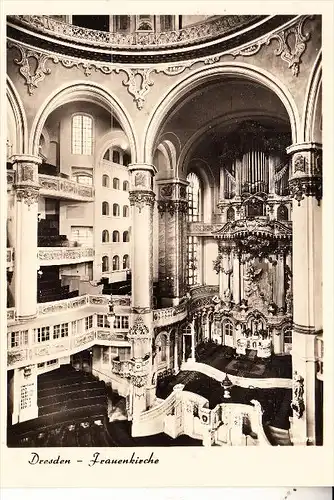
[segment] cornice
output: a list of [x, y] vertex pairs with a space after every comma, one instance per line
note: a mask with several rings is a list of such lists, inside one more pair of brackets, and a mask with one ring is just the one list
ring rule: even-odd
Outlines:
[[253, 16], [248, 25], [236, 26], [236, 29], [225, 34], [217, 34], [208, 41], [204, 42], [199, 33], [197, 42], [195, 36], [191, 42], [181, 49], [177, 46], [157, 46], [154, 51], [150, 45], [134, 46], [123, 48], [119, 46], [97, 47], [90, 43], [78, 43], [76, 39], [61, 40], [51, 32], [47, 35], [36, 31], [28, 25], [24, 26], [20, 25], [15, 18], [9, 18], [7, 25], [7, 35], [9, 39], [28, 44], [32, 47], [51, 53], [56, 53], [63, 56], [72, 57], [104, 63], [142, 65], [164, 63], [172, 63], [176, 61], [188, 61], [194, 59], [212, 56], [224, 52], [234, 50], [282, 27], [299, 16], [280, 15], [278, 16]]
[[[227, 37], [203, 48], [192, 47], [181, 55], [175, 51], [165, 54], [145, 54], [145, 52], [135, 55], [123, 54], [120, 58], [110, 50], [107, 54], [102, 51], [98, 51], [75, 49], [65, 45], [61, 45], [55, 41], [50, 45], [46, 40], [37, 39], [34, 33], [20, 31], [18, 27], [9, 25], [8, 32], [8, 47], [16, 49], [19, 53], [19, 57], [14, 58], [14, 63], [20, 66], [19, 72], [23, 76], [29, 94], [32, 95], [39, 85], [52, 71], [52, 63], [56, 64], [60, 63], [64, 68], [76, 68], [82, 71], [87, 78], [94, 72], [101, 72], [106, 75], [124, 73], [125, 77], [122, 83], [126, 88], [139, 110], [144, 107], [146, 96], [155, 82], [152, 75], [162, 73], [169, 77], [177, 76], [187, 70], [191, 70], [195, 64], [213, 65], [218, 64], [224, 56], [229, 56], [235, 58], [255, 55], [265, 46], [271, 45], [272, 40], [279, 43], [272, 48], [274, 56], [281, 58], [295, 77], [298, 76], [302, 56], [311, 37], [311, 31], [304, 32], [305, 21], [312, 19], [312, 16], [304, 15], [302, 16], [273, 16], [267, 21], [253, 29], [249, 29], [237, 36]], [[288, 43], [288, 36], [293, 34], [294, 43]], [[33, 57], [37, 63], [36, 68], [30, 63]], [[181, 58], [177, 63], [172, 62]]]

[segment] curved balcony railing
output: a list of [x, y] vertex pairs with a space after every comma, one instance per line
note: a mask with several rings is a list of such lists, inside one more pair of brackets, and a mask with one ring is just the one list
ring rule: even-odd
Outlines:
[[84, 247], [75, 247], [71, 248], [67, 247], [38, 247], [38, 256], [39, 264], [44, 266], [49, 265], [63, 265], [86, 262], [94, 260], [95, 251], [94, 248]]
[[153, 321], [154, 327], [161, 327], [176, 323], [186, 318], [188, 311], [188, 302], [181, 303], [183, 304], [171, 307], [155, 310], [153, 312]]
[[245, 15], [236, 15], [214, 16], [205, 21], [176, 30], [164, 32], [142, 32], [138, 31], [133, 33], [109, 32], [90, 29], [70, 24], [45, 15], [13, 15], [8, 18], [15, 22], [34, 30], [47, 35], [84, 44], [105, 48], [144, 48], [155, 49], [159, 48], [184, 46], [195, 43], [198, 44], [220, 37], [226, 36], [245, 27], [263, 16]]
[[39, 174], [40, 194], [49, 196], [53, 194], [57, 196], [69, 199], [87, 201], [94, 201], [94, 189], [92, 186], [88, 186], [78, 183], [77, 182], [59, 177], [48, 175], [43, 174]]
[[[93, 186], [89, 186], [78, 183], [75, 181], [55, 176], [43, 174], [38, 175], [40, 190], [40, 194], [43, 196], [53, 196], [65, 199], [69, 199], [77, 201], [94, 201], [95, 190]], [[15, 182], [15, 170], [7, 170], [7, 187], [9, 190]]]

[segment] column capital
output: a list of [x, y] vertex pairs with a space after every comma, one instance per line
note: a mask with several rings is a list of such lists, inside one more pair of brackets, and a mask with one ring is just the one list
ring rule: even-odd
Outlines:
[[318, 143], [302, 143], [292, 145], [287, 148], [287, 153], [292, 156], [292, 163], [291, 176], [289, 180], [289, 185], [291, 196], [296, 199], [299, 205], [305, 196], [315, 197], [318, 201], [319, 205], [322, 198], [322, 145]]
[[23, 154], [21, 155], [14, 155], [9, 158], [9, 161], [13, 163], [32, 163], [38, 165], [42, 163], [42, 158], [38, 156], [27, 154]]
[[131, 173], [137, 171], [149, 171], [153, 176], [157, 173], [157, 169], [154, 165], [145, 163], [133, 163], [135, 164], [130, 164], [129, 163], [128, 168]]

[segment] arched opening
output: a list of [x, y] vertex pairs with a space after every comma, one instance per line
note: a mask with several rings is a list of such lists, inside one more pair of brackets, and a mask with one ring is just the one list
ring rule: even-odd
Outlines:
[[103, 256], [102, 259], [102, 272], [108, 272], [109, 270], [109, 257], [107, 256]]
[[129, 207], [126, 205], [124, 205], [123, 208], [123, 217], [129, 217]]
[[129, 255], [125, 254], [123, 257], [123, 262], [122, 264], [123, 270], [128, 269], [130, 268], [130, 264]]
[[102, 215], [107, 216], [109, 216], [109, 203], [105, 201], [103, 201], [102, 204]]
[[103, 173], [102, 180], [102, 186], [105, 187], [109, 187], [110, 183], [110, 179], [108, 175], [104, 174]]
[[102, 243], [108, 243], [109, 241], [109, 231], [107, 230], [103, 230], [102, 233]]
[[114, 203], [113, 206], [113, 216], [115, 217], [119, 217], [120, 215], [120, 206], [118, 204]]
[[115, 230], [114, 230], [112, 234], [112, 241], [115, 242], [119, 242], [120, 240], [120, 235], [119, 231]]
[[119, 258], [119, 256], [118, 255], [114, 255], [112, 261], [112, 265], [113, 271], [118, 271], [120, 267]]
[[129, 242], [129, 233], [128, 231], [124, 231], [123, 234], [123, 242]]

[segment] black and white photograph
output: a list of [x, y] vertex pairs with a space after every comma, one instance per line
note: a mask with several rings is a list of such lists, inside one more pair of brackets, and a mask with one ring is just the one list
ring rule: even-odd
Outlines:
[[[2, 310], [7, 309], [7, 336], [2, 349], [6, 366], [6, 399], [2, 417], [6, 420], [6, 448], [23, 450], [31, 463], [56, 463], [68, 449], [90, 448], [90, 466], [111, 462], [111, 448], [132, 448], [124, 463], [157, 460], [157, 449], [173, 448], [259, 447], [322, 447], [328, 444], [324, 423], [325, 345], [323, 302], [323, 191], [322, 14], [253, 12], [250, 1], [245, 13], [212, 13], [198, 16], [195, 12], [166, 14], [114, 13], [110, 1], [106, 8], [87, 14], [75, 2], [72, 14], [45, 14], [23, 11], [6, 14], [5, 69], [6, 73], [5, 112], [2, 116], [7, 179], [3, 239], [6, 244], [6, 287]], [[296, 489], [286, 490], [290, 500], [297, 498]]]

